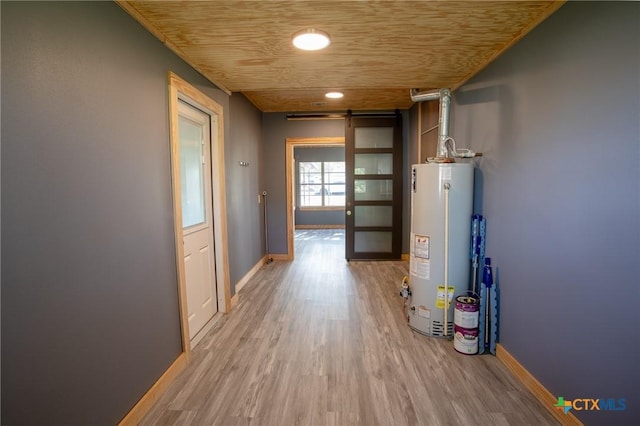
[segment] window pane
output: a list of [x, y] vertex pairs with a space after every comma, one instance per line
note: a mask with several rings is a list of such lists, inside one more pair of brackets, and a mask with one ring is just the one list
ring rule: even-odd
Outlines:
[[345, 162], [299, 162], [299, 173], [298, 188], [300, 196], [300, 207], [306, 207], [339, 206], [344, 206], [345, 198]]
[[355, 148], [393, 148], [393, 127], [357, 127], [354, 134], [355, 142]]
[[340, 172], [343, 173], [345, 172], [345, 163], [343, 162], [325, 162], [324, 164], [324, 168], [325, 172], [332, 173]]
[[322, 206], [322, 197], [320, 193], [321, 185], [305, 184], [300, 184], [300, 203], [301, 207], [316, 206]]
[[321, 192], [322, 188], [322, 162], [299, 162], [299, 185], [300, 203], [301, 207], [305, 207], [322, 206], [322, 196]]
[[338, 183], [340, 184], [335, 184], [325, 185], [325, 194], [330, 195], [344, 195], [345, 193], [345, 184], [343, 183]]
[[326, 197], [325, 198], [325, 205], [330, 206], [340, 206], [344, 205], [345, 183], [345, 162], [324, 162], [324, 188]]
[[391, 179], [379, 180], [356, 179], [354, 182], [354, 199], [358, 201], [369, 201], [392, 200], [392, 191], [393, 183]]
[[354, 174], [393, 174], [393, 154], [386, 153], [384, 154], [355, 154], [355, 163]]
[[183, 117], [179, 117], [180, 170], [181, 176], [181, 182], [183, 226], [185, 228], [205, 222], [204, 186], [203, 163], [202, 126], [198, 125]]
[[314, 183], [315, 184], [321, 184], [322, 176], [322, 162], [300, 162], [300, 177], [299, 182], [302, 184]]
[[354, 232], [354, 252], [370, 252], [387, 253], [392, 251], [392, 232]]
[[354, 219], [354, 225], [358, 227], [373, 226], [392, 226], [392, 215], [393, 213], [392, 206], [355, 206]]
[[325, 205], [328, 206], [344, 206], [345, 202], [345, 196], [343, 191], [342, 193], [336, 194], [325, 195]]

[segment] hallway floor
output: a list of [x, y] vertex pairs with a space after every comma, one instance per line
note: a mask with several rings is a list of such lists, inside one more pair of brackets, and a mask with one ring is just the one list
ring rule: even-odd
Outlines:
[[277, 261], [261, 268], [239, 293], [239, 303], [231, 313], [221, 318], [193, 351], [192, 361], [142, 421], [144, 425], [524, 425], [556, 425], [555, 420], [494, 356], [466, 356], [455, 352], [452, 342], [420, 335], [409, 328], [401, 312], [402, 306], [398, 291], [403, 276], [408, 274], [408, 263], [403, 261], [367, 262], [345, 262], [344, 257], [344, 230], [305, 230], [296, 232], [296, 259], [292, 262]]

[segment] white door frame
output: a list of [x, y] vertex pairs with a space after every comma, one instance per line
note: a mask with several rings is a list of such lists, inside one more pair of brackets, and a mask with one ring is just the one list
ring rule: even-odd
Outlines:
[[[227, 313], [231, 308], [230, 283], [226, 210], [224, 152], [224, 119], [222, 106], [217, 103], [182, 79], [174, 73], [169, 72], [169, 100], [172, 180], [173, 197], [174, 226], [179, 302], [183, 352], [190, 358], [191, 348], [189, 332], [185, 273], [184, 262], [182, 216], [178, 119], [178, 100], [182, 100], [212, 116], [211, 135], [212, 192], [213, 206], [213, 225], [218, 306], [219, 312]], [[214, 116], [218, 123], [214, 123]]]

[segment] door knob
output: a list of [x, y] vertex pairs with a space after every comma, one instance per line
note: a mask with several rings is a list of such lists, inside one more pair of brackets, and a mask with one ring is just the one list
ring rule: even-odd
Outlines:
[[352, 213], [351, 212], [351, 211], [352, 210], [347, 210], [346, 213], [349, 217]]

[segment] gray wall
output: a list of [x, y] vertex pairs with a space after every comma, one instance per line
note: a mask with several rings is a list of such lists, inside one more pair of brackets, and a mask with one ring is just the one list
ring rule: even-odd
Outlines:
[[[232, 124], [229, 139], [225, 142], [226, 174], [227, 182], [226, 191], [229, 251], [231, 294], [235, 294], [235, 285], [265, 254], [264, 245], [263, 204], [258, 202], [258, 196], [261, 192], [260, 184], [262, 148], [261, 137], [262, 113], [240, 93], [233, 93], [229, 101], [229, 116]], [[244, 167], [239, 165], [240, 161], [248, 162], [250, 166]]]
[[[269, 251], [274, 254], [280, 254], [287, 253], [286, 202], [285, 146], [286, 138], [345, 137], [345, 124], [343, 120], [297, 121], [286, 121], [286, 113], [263, 113], [263, 131], [264, 155], [263, 160], [265, 167], [264, 181], [265, 189], [269, 191], [268, 210], [268, 223]], [[403, 240], [402, 253], [409, 253], [409, 206], [410, 200], [409, 193], [410, 171], [409, 162], [416, 160], [409, 151], [412, 141], [410, 134], [410, 118], [416, 115], [407, 111], [401, 111], [403, 122], [403, 154], [404, 172], [403, 215], [405, 219], [403, 225]]]
[[[345, 216], [344, 209], [338, 210], [302, 210], [299, 208], [300, 204], [300, 195], [296, 188], [296, 201], [295, 222], [296, 225], [345, 225]], [[322, 161], [345, 161], [345, 152], [344, 147], [305, 148], [299, 147], [294, 149], [294, 154], [296, 171], [296, 175], [299, 176], [299, 165], [301, 161], [305, 162]]]
[[[225, 140], [234, 140], [234, 147], [226, 149], [228, 162], [244, 156], [244, 150], [258, 146], [260, 116], [241, 99], [234, 99], [230, 113], [229, 98], [179, 59], [112, 2], [42, 3], [2, 3], [2, 243], [2, 424], [116, 424], [181, 353], [177, 294], [170, 167], [167, 72], [174, 71], [221, 104], [225, 111]], [[260, 257], [259, 245], [255, 252], [232, 255], [231, 268], [235, 277], [244, 275], [242, 269]], [[229, 216], [242, 211], [245, 201], [230, 197]], [[243, 171], [227, 163], [226, 168], [234, 179], [244, 178]], [[254, 210], [247, 226], [259, 233], [259, 221]], [[247, 130], [239, 130], [230, 125], [230, 114]], [[255, 192], [257, 175], [252, 174], [247, 185]], [[231, 220], [229, 236], [236, 234], [238, 224]], [[233, 241], [233, 253], [245, 251]], [[248, 172], [260, 166], [257, 159]], [[260, 158], [252, 150], [250, 160]]]
[[587, 424], [640, 424], [640, 374], [637, 365], [640, 355], [638, 326], [640, 299], [640, 82], [640, 3], [569, 2], [456, 93], [452, 133], [461, 148], [468, 146], [485, 154], [479, 162], [479, 193], [475, 208], [488, 217], [487, 255], [493, 258], [501, 289], [501, 342], [553, 395], [574, 398], [627, 398], [627, 411], [573, 412]]

